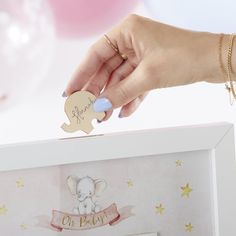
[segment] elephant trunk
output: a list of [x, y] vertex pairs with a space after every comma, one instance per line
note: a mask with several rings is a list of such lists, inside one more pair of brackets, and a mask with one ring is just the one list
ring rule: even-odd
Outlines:
[[68, 132], [74, 132], [75, 130], [75, 128], [72, 124], [68, 125], [65, 123], [60, 127], [65, 131]]

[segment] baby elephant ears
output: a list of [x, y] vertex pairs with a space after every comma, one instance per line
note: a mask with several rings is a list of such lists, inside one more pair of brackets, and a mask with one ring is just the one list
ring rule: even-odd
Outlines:
[[92, 178], [88, 177], [88, 176], [81, 179], [78, 177], [74, 175], [70, 175], [72, 176], [68, 176], [67, 180], [67, 184], [72, 195], [76, 195], [77, 193], [77, 189], [78, 183], [83, 181], [83, 184], [86, 189], [90, 187], [92, 186], [90, 185], [94, 185], [94, 189], [95, 191], [94, 195], [98, 196], [106, 189], [107, 185], [106, 181], [101, 179], [97, 179], [93, 180]]
[[95, 195], [98, 196], [106, 189], [107, 185], [106, 181], [101, 179], [96, 179], [95, 181], [94, 179], [95, 187]]
[[71, 195], [76, 195], [77, 191], [77, 183], [78, 183], [80, 179], [76, 176], [68, 176], [67, 180], [67, 184], [71, 193], [73, 194]]

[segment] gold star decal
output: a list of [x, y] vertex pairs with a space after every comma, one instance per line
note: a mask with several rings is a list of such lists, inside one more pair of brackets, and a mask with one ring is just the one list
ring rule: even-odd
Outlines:
[[190, 188], [189, 184], [185, 184], [187, 185], [182, 187], [181, 186], [182, 192], [181, 196], [184, 197], [189, 197], [189, 196], [193, 189]]
[[21, 224], [20, 227], [22, 230], [26, 230], [28, 228], [26, 224]]
[[156, 213], [162, 215], [165, 209], [162, 205], [163, 204], [160, 204], [155, 207], [156, 211]]
[[193, 226], [190, 222], [189, 224], [186, 224], [185, 227], [185, 231], [188, 232], [192, 232], [193, 228]]
[[175, 162], [177, 167], [183, 166], [182, 165], [182, 161], [180, 160], [176, 160], [176, 162]]
[[17, 187], [20, 188], [24, 187], [24, 183], [22, 179], [20, 177], [16, 182]]
[[133, 187], [133, 185], [134, 185], [132, 180], [128, 180], [130, 181], [127, 181], [127, 184], [129, 188]]
[[7, 215], [5, 214], [9, 211], [8, 210], [5, 205], [1, 205], [3, 206], [0, 206], [0, 215]]

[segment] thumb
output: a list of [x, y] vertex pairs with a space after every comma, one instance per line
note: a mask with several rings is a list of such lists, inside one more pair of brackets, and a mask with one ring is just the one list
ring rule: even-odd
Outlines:
[[129, 76], [123, 80], [122, 80], [118, 83], [104, 90], [104, 91], [97, 99], [93, 105], [93, 108], [95, 112], [102, 112], [121, 107], [127, 104], [131, 101], [138, 97], [140, 95], [147, 91], [147, 84], [145, 83], [145, 79], [141, 76], [144, 74], [140, 64]]

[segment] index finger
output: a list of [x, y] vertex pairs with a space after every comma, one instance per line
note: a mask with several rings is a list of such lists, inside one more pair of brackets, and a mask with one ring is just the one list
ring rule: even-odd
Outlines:
[[102, 66], [108, 60], [118, 53], [109, 45], [104, 37], [101, 37], [95, 44], [91, 46], [89, 50], [75, 72], [67, 87], [65, 91], [66, 95], [69, 95], [76, 91], [80, 90], [87, 82]]

